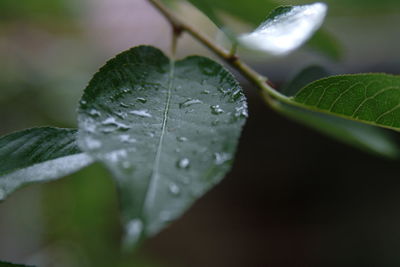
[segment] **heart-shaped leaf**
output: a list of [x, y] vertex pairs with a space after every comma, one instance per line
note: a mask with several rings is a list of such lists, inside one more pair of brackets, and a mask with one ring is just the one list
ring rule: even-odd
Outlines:
[[369, 124], [396, 130], [400, 130], [400, 76], [385, 74], [356, 74], [354, 75], [348, 75], [334, 76], [316, 81], [306, 86], [299, 91], [292, 100], [304, 107], [313, 110], [318, 111]]
[[273, 11], [261, 25], [254, 31], [250, 33], [242, 35], [239, 38], [240, 43], [250, 48], [266, 52], [275, 55], [284, 55], [296, 49], [309, 39], [322, 24], [326, 15], [327, 7], [324, 3], [314, 3], [314, 4], [299, 6], [285, 6], [279, 7]]
[[32, 183], [44, 182], [62, 177], [72, 173], [92, 163], [92, 159], [87, 155], [81, 152], [76, 143], [76, 130], [44, 127], [30, 129], [8, 135], [0, 138], [0, 200], [4, 199], [8, 195], [21, 186]]
[[94, 77], [84, 92], [79, 110], [79, 144], [82, 149], [106, 165], [116, 179], [119, 188], [122, 211], [122, 219], [126, 227], [126, 245], [134, 245], [142, 238], [154, 235], [169, 222], [179, 216], [198, 198], [214, 185], [220, 181], [230, 168], [242, 127], [247, 116], [247, 107], [245, 98], [240, 87], [232, 75], [220, 65], [207, 58], [195, 56], [176, 62], [170, 60], [158, 49], [145, 46], [140, 46], [124, 52], [107, 63]]

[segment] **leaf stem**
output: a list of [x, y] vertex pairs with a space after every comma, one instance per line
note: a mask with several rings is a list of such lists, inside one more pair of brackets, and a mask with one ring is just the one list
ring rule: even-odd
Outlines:
[[287, 97], [275, 90], [272, 86], [268, 84], [268, 78], [260, 74], [240, 59], [236, 54], [236, 50], [235, 48], [230, 51], [228, 51], [216, 44], [208, 37], [180, 19], [158, 0], [148, 0], [155, 8], [159, 10], [173, 27], [174, 31], [178, 29], [187, 33], [211, 50], [214, 53], [241, 73], [244, 77], [255, 85], [261, 92], [263, 98], [272, 108], [276, 109], [279, 104], [275, 99], [279, 100], [286, 103], [292, 104], [292, 101]]

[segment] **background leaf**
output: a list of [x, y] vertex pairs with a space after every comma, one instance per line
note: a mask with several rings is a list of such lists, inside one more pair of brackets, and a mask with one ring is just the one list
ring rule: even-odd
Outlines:
[[200, 57], [190, 57], [176, 63], [172, 62], [156, 48], [142, 46], [126, 51], [110, 61], [96, 74], [84, 93], [79, 111], [79, 143], [82, 149], [104, 163], [116, 178], [121, 196], [122, 218], [126, 228], [126, 245], [133, 245], [141, 238], [154, 235], [169, 222], [179, 216], [198, 198], [214, 185], [219, 182], [230, 168], [242, 126], [247, 116], [246, 100], [233, 76], [220, 65], [206, 58]]
[[5, 262], [1, 262], [0, 260], [0, 267], [34, 267], [32, 266], [22, 265], [9, 263]]
[[45, 128], [34, 128], [11, 134], [0, 138], [0, 201], [15, 190], [20, 187], [27, 184], [37, 182], [43, 182], [59, 178], [72, 173], [92, 163], [91, 158], [85, 154], [81, 152], [76, 143], [76, 130], [44, 127]]
[[300, 90], [293, 99], [295, 102], [299, 103], [312, 110], [319, 111], [370, 124], [396, 130], [400, 129], [400, 76], [385, 74], [356, 74], [352, 75], [333, 76], [313, 82]]
[[[283, 8], [288, 8], [288, 6], [284, 7], [280, 7], [284, 1], [253, 0], [248, 0], [244, 6], [242, 1], [233, 1], [223, 0], [219, 1], [203, 0], [190, 0], [188, 1], [205, 14], [220, 28], [226, 32], [228, 36], [236, 42], [236, 38], [233, 34], [234, 31], [231, 29], [229, 24], [224, 23], [224, 14], [228, 14], [252, 25], [259, 25], [267, 20], [271, 17], [265, 15], [269, 12], [275, 13]], [[307, 45], [311, 48], [335, 60], [339, 60], [342, 54], [341, 47], [334, 37], [324, 30], [320, 28], [309, 41]]]
[[327, 10], [327, 6], [322, 3], [314, 3], [314, 4], [299, 6], [284, 6], [276, 8], [257, 29], [250, 33], [241, 35], [239, 38], [241, 44], [253, 49], [263, 51], [275, 55], [284, 55], [299, 47], [312, 36], [317, 29], [321, 26], [325, 17]]
[[[332, 116], [288, 105], [282, 103], [280, 110], [283, 114], [326, 135], [365, 151], [382, 156], [393, 158], [397, 157], [399, 154], [398, 146], [394, 139], [383, 129], [334, 116]], [[328, 72], [324, 68], [317, 66], [310, 66], [302, 71], [288, 84], [281, 91], [288, 96], [294, 95], [304, 86], [318, 79], [328, 76]]]

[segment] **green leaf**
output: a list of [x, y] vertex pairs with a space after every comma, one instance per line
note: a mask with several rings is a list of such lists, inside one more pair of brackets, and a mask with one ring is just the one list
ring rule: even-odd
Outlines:
[[91, 158], [85, 154], [81, 152], [76, 143], [76, 130], [44, 127], [45, 128], [34, 128], [11, 134], [0, 138], [0, 200], [2, 200], [15, 190], [23, 185], [48, 181], [56, 179], [72, 173], [92, 163]]
[[80, 130], [78, 138], [80, 147], [85, 151], [106, 165], [116, 179], [119, 188], [122, 211], [122, 219], [126, 229], [125, 243], [129, 246], [134, 245], [141, 239], [155, 234], [172, 220], [178, 217], [198, 198], [223, 178], [231, 166], [241, 129], [247, 116], [247, 104], [241, 89], [232, 75], [220, 65], [207, 58], [195, 56], [176, 62], [170, 60], [160, 51], [154, 47], [140, 46], [124, 52], [108, 62], [94, 77], [85, 91], [80, 105], [78, 121]]
[[[301, 108], [295, 107], [282, 103], [280, 109], [281, 113], [289, 117], [322, 133], [345, 143], [374, 154], [391, 158], [397, 158], [399, 151], [396, 141], [382, 129], [376, 127], [337, 117], [308, 110]], [[301, 88], [318, 79], [328, 76], [328, 72], [324, 68], [317, 66], [310, 66], [302, 71], [287, 85], [283, 88], [282, 92], [286, 95], [295, 95]]]
[[1, 262], [0, 260], [0, 267], [34, 267], [32, 266], [22, 265], [9, 263], [5, 262]]
[[313, 110], [373, 125], [396, 130], [400, 130], [400, 76], [385, 74], [356, 74], [352, 75], [345, 75], [328, 77], [314, 82], [306, 86], [299, 91], [292, 100], [301, 106]]
[[285, 6], [279, 7], [273, 11], [261, 25], [254, 31], [250, 33], [241, 35], [239, 38], [240, 43], [249, 48], [269, 53], [275, 55], [285, 55], [296, 49], [309, 39], [322, 24], [326, 15], [327, 7], [324, 3], [314, 3], [314, 4], [298, 6]]

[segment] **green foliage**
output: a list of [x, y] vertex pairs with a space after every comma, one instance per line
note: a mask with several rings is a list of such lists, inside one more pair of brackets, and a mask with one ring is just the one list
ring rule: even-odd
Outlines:
[[357, 74], [355, 75], [344, 75], [325, 78], [312, 83], [301, 89], [295, 96], [293, 100], [312, 110], [337, 115], [341, 117], [396, 130], [400, 129], [400, 76], [384, 74]]
[[22, 265], [9, 263], [5, 262], [0, 262], [0, 267], [34, 267], [32, 266]]
[[[393, 138], [384, 130], [376, 127], [345, 119], [300, 108], [285, 104], [283, 104], [280, 111], [285, 115], [322, 133], [343, 142], [368, 152], [390, 158], [395, 158], [399, 156], [399, 152], [397, 144]], [[301, 71], [298, 75], [293, 78], [290, 83], [283, 88], [283, 92], [288, 96], [295, 95], [301, 88], [314, 81], [320, 79], [329, 75], [327, 71], [321, 67], [317, 66], [311, 66]]]
[[247, 115], [246, 101], [239, 86], [232, 75], [217, 63], [202, 57], [191, 57], [175, 62], [170, 60], [155, 48], [142, 46], [124, 52], [109, 62], [96, 74], [83, 95], [79, 111], [79, 142], [82, 149], [106, 165], [117, 181], [121, 200], [122, 218], [126, 228], [126, 242], [132, 246], [141, 238], [153, 235], [188, 208], [191, 203], [223, 178], [230, 168], [241, 129]]
[[14, 133], [0, 138], [0, 200], [4, 199], [8, 195], [18, 188], [26, 184], [49, 181], [59, 178], [74, 172], [92, 163], [91, 158], [81, 152], [76, 143], [76, 130], [44, 127], [25, 130], [21, 132]]
[[[233, 75], [222, 66], [208, 58], [192, 56], [176, 61], [167, 57], [159, 49], [148, 46], [139, 46], [124, 52], [107, 62], [93, 78], [85, 90], [79, 105], [77, 130], [45, 127], [26, 130], [0, 138], [0, 201], [23, 185], [54, 180], [77, 171], [95, 162], [99, 163], [109, 170], [115, 180], [119, 196], [122, 222], [124, 226], [124, 242], [127, 248], [134, 247], [144, 239], [154, 235], [185, 212], [197, 199], [222, 180], [231, 167], [241, 131], [247, 117], [247, 103], [241, 88]], [[270, 107], [287, 116], [330, 136], [366, 151], [392, 158], [398, 157], [399, 151], [397, 145], [382, 127], [398, 131], [400, 127], [400, 76], [385, 74], [362, 74], [325, 77], [329, 75], [323, 68], [315, 67], [306, 69], [293, 79], [280, 93], [266, 83], [266, 79], [239, 59], [235, 54], [229, 54], [170, 14], [155, 0], [151, 0], [173, 24], [176, 38], [180, 30], [187, 31], [239, 71], [259, 88]], [[276, 7], [276, 1], [250, 0], [244, 6], [242, 1], [205, 1], [189, 0], [221, 28], [232, 34], [223, 21], [223, 13], [230, 14], [250, 23], [259, 23], [265, 10], [273, 10], [254, 32], [233, 37], [231, 41], [259, 50], [278, 55], [284, 55], [299, 47], [308, 40], [309, 46], [321, 51], [336, 59], [340, 59], [340, 50], [333, 37], [321, 30], [309, 40], [321, 25], [326, 13], [326, 5], [321, 3], [307, 5]], [[80, 192], [78, 196], [86, 196], [85, 202], [88, 206], [97, 201], [96, 196]], [[0, 4], [10, 10], [15, 3], [7, 1]], [[84, 205], [75, 212], [88, 216]], [[87, 218], [85, 228], [90, 229], [94, 223]], [[88, 230], [82, 243], [95, 233]], [[19, 266], [1, 262], [0, 266]]]

